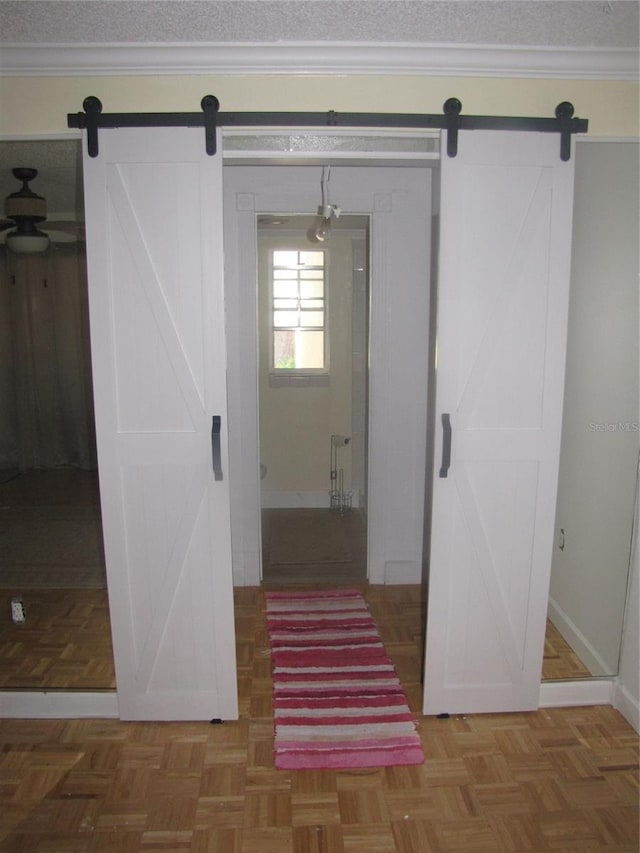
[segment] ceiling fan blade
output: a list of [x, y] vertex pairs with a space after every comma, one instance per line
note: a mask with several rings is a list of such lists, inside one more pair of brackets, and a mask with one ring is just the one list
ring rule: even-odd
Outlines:
[[[71, 235], [76, 240], [84, 240], [84, 222], [76, 219], [68, 219], [62, 218], [60, 219], [52, 219], [42, 223], [40, 228], [51, 235], [55, 232], [64, 235]], [[63, 235], [59, 239], [64, 240]]]
[[[63, 219], [39, 222], [39, 231], [48, 235], [52, 244], [72, 244], [84, 241], [84, 223], [76, 221]], [[9, 232], [19, 227], [15, 221], [11, 220], [0, 220], [0, 245], [5, 245], [7, 238]]]
[[[81, 238], [78, 234], [56, 229], [41, 228], [40, 231], [48, 235], [51, 243], [57, 245], [64, 244], [68, 245], [80, 242]], [[6, 245], [7, 238], [10, 231], [10, 227], [4, 227], [0, 226], [0, 245]]]
[[77, 234], [67, 231], [51, 228], [45, 226], [40, 229], [49, 236], [51, 242], [58, 244], [72, 244], [78, 242], [78, 238]]

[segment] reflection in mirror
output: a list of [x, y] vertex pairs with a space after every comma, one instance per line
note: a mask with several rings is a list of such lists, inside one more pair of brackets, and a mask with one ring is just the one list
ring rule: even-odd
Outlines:
[[41, 254], [21, 256], [0, 245], [0, 613], [0, 689], [113, 690], [115, 681], [106, 586], [95, 442], [88, 316], [86, 260], [81, 224], [83, 219], [79, 141], [1, 142], [3, 162], [37, 166], [41, 192], [46, 196], [50, 222], [56, 221], [49, 248]]
[[576, 178], [571, 286], [562, 445], [543, 681], [616, 675], [618, 668], [630, 563], [630, 552], [638, 460], [639, 437], [638, 316], [639, 153], [637, 141], [605, 142], [587, 140], [576, 145]]

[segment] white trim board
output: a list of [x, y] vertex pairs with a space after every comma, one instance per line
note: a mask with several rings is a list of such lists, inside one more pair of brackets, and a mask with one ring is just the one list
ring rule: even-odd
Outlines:
[[0, 73], [5, 76], [97, 76], [223, 74], [309, 74], [317, 75], [346, 74], [432, 76], [468, 76], [569, 79], [638, 80], [638, 51], [632, 48], [559, 47], [520, 45], [484, 45], [464, 44], [323, 42], [255, 43], [194, 43], [98, 43], [90, 44], [6, 43], [0, 45]]
[[637, 699], [630, 694], [624, 686], [620, 684], [619, 679], [617, 679], [613, 686], [612, 704], [625, 718], [630, 724], [636, 732], [640, 733], [640, 706]]
[[[330, 508], [329, 490], [311, 491], [265, 491], [261, 494], [261, 505], [263, 509], [307, 509]], [[351, 507], [359, 508], [359, 500], [360, 494], [358, 490], [353, 490]]]
[[539, 702], [539, 708], [564, 707], [595, 705], [613, 705], [612, 701], [614, 689], [614, 678], [609, 679], [590, 679], [581, 681], [543, 682], [540, 687]]
[[118, 700], [116, 691], [93, 692], [69, 691], [0, 691], [0, 718], [48, 719], [95, 718], [119, 718]]
[[542, 682], [540, 687], [539, 702], [539, 708], [568, 707], [575, 707], [597, 705], [610, 705], [619, 711], [636, 732], [640, 732], [640, 707], [637, 702], [620, 683], [618, 676], [607, 678], [554, 682]]

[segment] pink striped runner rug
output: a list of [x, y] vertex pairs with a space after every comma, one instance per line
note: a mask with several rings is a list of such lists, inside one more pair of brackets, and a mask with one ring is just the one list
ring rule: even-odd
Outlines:
[[275, 767], [282, 769], [342, 769], [423, 763], [424, 755], [414, 718], [392, 663], [386, 653], [375, 623], [361, 594], [352, 590], [310, 592], [266, 592], [266, 610], [273, 669], [273, 697], [275, 728]]

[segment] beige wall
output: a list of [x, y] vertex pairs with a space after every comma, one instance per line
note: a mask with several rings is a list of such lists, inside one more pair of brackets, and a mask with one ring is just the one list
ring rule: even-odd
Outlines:
[[105, 112], [134, 111], [198, 111], [202, 96], [211, 92], [219, 98], [222, 110], [317, 110], [440, 113], [445, 99], [454, 96], [460, 99], [466, 114], [552, 116], [556, 105], [566, 99], [574, 104], [576, 116], [590, 119], [590, 135], [638, 136], [638, 84], [633, 82], [539, 79], [401, 76], [212, 75], [150, 76], [132, 77], [15, 77], [0, 79], [0, 135], [55, 134], [67, 131], [66, 115], [82, 110], [82, 101], [88, 95], [95, 95], [102, 100]]

